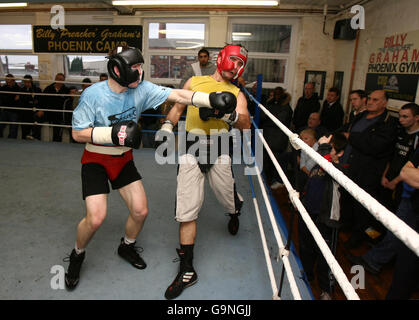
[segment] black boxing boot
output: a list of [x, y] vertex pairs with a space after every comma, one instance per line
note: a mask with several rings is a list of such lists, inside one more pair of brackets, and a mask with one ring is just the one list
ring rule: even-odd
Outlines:
[[142, 251], [142, 247], [137, 247], [135, 246], [136, 242], [135, 242], [131, 244], [126, 244], [123, 237], [121, 240], [120, 244], [118, 248], [118, 255], [127, 261], [133, 266], [138, 269], [144, 269], [146, 268], [146, 264], [144, 260], [142, 258], [137, 251], [138, 250]]
[[69, 257], [69, 262], [70, 262], [67, 273], [65, 275], [65, 284], [67, 289], [69, 290], [73, 290], [77, 285], [79, 281], [79, 276], [82, 263], [84, 260], [85, 256], [85, 252], [80, 253], [82, 254], [77, 254], [75, 250], [76, 249], [73, 249]]
[[175, 279], [167, 289], [165, 293], [165, 298], [170, 300], [176, 298], [182, 293], [184, 289], [196, 283], [198, 279], [197, 274], [194, 269], [192, 265], [193, 255], [193, 245], [181, 245], [181, 249], [176, 249], [180, 259], [180, 266], [179, 271]]
[[228, 230], [231, 235], [235, 235], [238, 233], [239, 227], [239, 217], [241, 213], [240, 211], [242, 207], [243, 203], [243, 201], [240, 196], [236, 193], [235, 195], [236, 209], [236, 213], [233, 214], [229, 213], [230, 219], [228, 223]]

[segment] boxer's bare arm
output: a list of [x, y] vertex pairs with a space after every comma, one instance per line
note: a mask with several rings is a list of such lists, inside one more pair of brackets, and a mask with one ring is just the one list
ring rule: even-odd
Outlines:
[[72, 129], [72, 135], [74, 140], [81, 143], [92, 142], [91, 135], [92, 137], [92, 132], [93, 128], [86, 128], [88, 129], [76, 130]]
[[243, 93], [239, 91], [239, 94], [237, 98], [237, 104], [236, 111], [239, 115], [238, 121], [234, 124], [234, 127], [240, 130], [246, 129], [250, 129], [251, 125], [250, 115], [248, 111], [247, 105], [247, 101]]

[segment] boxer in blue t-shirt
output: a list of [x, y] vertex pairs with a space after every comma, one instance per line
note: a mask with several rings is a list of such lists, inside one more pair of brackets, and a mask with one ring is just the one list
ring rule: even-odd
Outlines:
[[[144, 60], [140, 50], [132, 47], [118, 47], [108, 56], [108, 64], [109, 80], [93, 84], [83, 92], [78, 105], [73, 114], [72, 127], [72, 135], [75, 140], [86, 145], [81, 161], [82, 191], [86, 206], [86, 215], [78, 225], [76, 244], [69, 257], [70, 263], [65, 277], [66, 289], [74, 289], [78, 283], [81, 266], [85, 256], [85, 248], [106, 217], [107, 211], [107, 195], [110, 191], [108, 181], [111, 183], [112, 189], [117, 189], [130, 211], [125, 227], [125, 236], [121, 238], [118, 254], [138, 269], [144, 269], [146, 264], [137, 251], [135, 245], [136, 239], [142, 228], [148, 213], [147, 201], [140, 175], [133, 162], [132, 148], [140, 148], [140, 132], [137, 124], [140, 114], [147, 109], [156, 108], [165, 101], [193, 104], [198, 107], [217, 109], [221, 111], [236, 107], [236, 98], [230, 92], [207, 93], [161, 87], [143, 80], [143, 67]], [[169, 120], [162, 127], [173, 127]]]

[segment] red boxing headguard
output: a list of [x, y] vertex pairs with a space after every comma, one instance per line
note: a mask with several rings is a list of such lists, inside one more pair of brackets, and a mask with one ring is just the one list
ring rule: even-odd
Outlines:
[[241, 76], [244, 71], [244, 68], [247, 62], [248, 55], [247, 50], [243, 47], [239, 45], [226, 45], [219, 53], [217, 59], [217, 69], [220, 74], [222, 74], [222, 71], [231, 71], [234, 67], [234, 62], [229, 58], [234, 56], [242, 60], [243, 66], [239, 70], [233, 79], [236, 79]]

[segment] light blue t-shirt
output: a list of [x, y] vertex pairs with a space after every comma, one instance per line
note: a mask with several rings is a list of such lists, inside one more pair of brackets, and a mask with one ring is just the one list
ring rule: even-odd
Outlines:
[[131, 120], [137, 122], [141, 113], [147, 109], [156, 108], [166, 101], [172, 89], [156, 85], [147, 81], [143, 81], [134, 89], [129, 89], [122, 93], [116, 93], [111, 90], [108, 85], [108, 81], [103, 81], [94, 84], [84, 90], [80, 98], [79, 104], [73, 113], [72, 126], [74, 130], [80, 130], [92, 127], [98, 127], [111, 126], [121, 121], [127, 121]]

